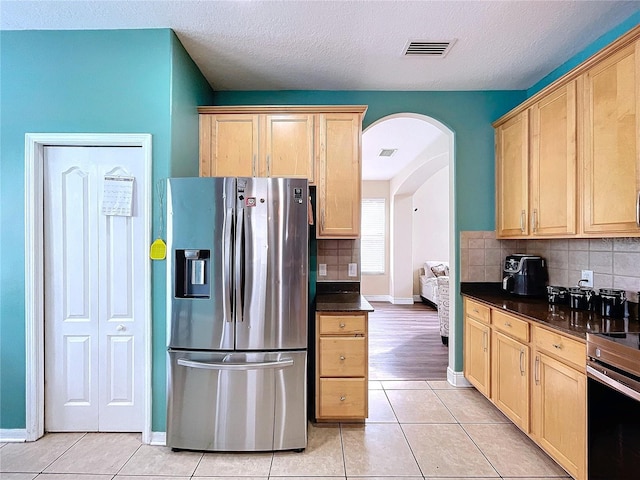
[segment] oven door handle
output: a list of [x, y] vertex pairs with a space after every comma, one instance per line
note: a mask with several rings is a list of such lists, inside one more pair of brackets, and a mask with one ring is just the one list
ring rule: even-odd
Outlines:
[[606, 375], [589, 365], [587, 365], [586, 369], [588, 376], [598, 381], [631, 398], [637, 401], [640, 401], [640, 392], [638, 392], [624, 384]]

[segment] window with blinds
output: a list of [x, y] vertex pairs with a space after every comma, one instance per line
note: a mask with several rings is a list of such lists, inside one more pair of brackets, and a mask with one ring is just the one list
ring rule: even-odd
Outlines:
[[361, 247], [361, 274], [385, 274], [385, 198], [368, 198], [362, 200]]

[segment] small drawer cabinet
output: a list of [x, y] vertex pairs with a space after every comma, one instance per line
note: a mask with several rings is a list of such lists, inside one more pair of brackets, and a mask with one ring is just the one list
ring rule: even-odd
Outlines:
[[317, 312], [316, 318], [316, 418], [318, 422], [325, 421], [364, 420], [368, 415], [368, 367], [367, 312], [352, 313], [338, 312]]

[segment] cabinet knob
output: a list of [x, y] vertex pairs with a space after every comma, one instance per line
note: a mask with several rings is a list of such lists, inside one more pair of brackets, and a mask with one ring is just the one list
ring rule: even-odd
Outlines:
[[339, 328], [343, 329], [346, 326], [345, 323], [340, 323], [339, 326]]
[[344, 401], [346, 400], [346, 396], [341, 396], [340, 399], [340, 401]]
[[340, 358], [341, 361], [344, 361], [345, 360], [345, 356], [341, 355]]
[[552, 344], [553, 347], [557, 349], [562, 349], [562, 345], [560, 344]]
[[127, 328], [123, 325], [121, 324], [116, 327], [117, 332], [118, 331], [125, 331], [126, 329]]
[[505, 327], [511, 328], [511, 326], [512, 326], [510, 322], [509, 323], [508, 321], [504, 323]]

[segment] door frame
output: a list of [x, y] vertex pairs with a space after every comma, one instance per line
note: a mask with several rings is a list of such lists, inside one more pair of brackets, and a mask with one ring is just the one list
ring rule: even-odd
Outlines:
[[[146, 246], [151, 244], [152, 222], [152, 134], [51, 133], [25, 133], [25, 327], [26, 349], [26, 441], [34, 441], [44, 435], [44, 409], [45, 405], [44, 392], [45, 371], [44, 334], [45, 311], [44, 306], [44, 156], [45, 146], [100, 146], [113, 147], [128, 146], [141, 147], [144, 158], [144, 168], [146, 195], [143, 208], [146, 218], [144, 234]], [[142, 437], [142, 443], [151, 443], [151, 369], [152, 365], [151, 346], [151, 262], [147, 260], [144, 271], [145, 284], [144, 293], [145, 310], [143, 343], [145, 360], [143, 382], [144, 415]]]

